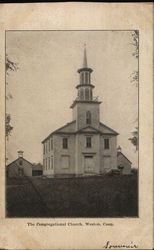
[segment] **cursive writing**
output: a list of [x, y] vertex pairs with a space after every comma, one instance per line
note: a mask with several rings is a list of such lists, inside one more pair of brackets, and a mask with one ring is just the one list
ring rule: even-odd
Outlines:
[[103, 248], [108, 249], [136, 249], [139, 247], [137, 245], [131, 242], [130, 244], [111, 244], [110, 241], [107, 241], [107, 242]]

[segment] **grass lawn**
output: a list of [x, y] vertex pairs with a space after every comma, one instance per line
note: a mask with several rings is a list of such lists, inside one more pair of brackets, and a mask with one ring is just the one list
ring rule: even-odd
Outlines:
[[34, 177], [26, 178], [26, 177], [15, 179], [7, 179], [6, 194], [6, 216], [9, 217], [78, 217], [138, 217], [138, 208], [137, 175], [135, 174], [128, 176], [105, 176], [74, 178], [61, 178], [47, 179], [40, 177]]

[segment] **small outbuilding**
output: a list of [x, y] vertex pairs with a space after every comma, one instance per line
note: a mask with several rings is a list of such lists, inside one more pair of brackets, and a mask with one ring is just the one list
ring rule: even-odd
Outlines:
[[9, 164], [6, 168], [7, 168], [6, 171], [7, 177], [11, 178], [16, 177], [28, 176], [32, 176], [32, 171], [33, 167], [32, 163], [31, 163], [25, 159], [23, 157], [23, 151], [18, 151], [18, 158], [14, 161]]
[[39, 164], [33, 164], [32, 169], [32, 176], [39, 176], [43, 175], [43, 165], [42, 167], [41, 163], [37, 163]]
[[132, 174], [131, 173], [131, 167], [132, 163], [130, 161], [121, 151], [121, 147], [119, 146], [117, 149], [117, 168], [120, 170], [121, 174], [126, 175]]

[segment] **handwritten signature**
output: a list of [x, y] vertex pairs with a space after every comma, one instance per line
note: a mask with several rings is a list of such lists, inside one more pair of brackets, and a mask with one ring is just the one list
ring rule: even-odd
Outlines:
[[110, 241], [107, 241], [104, 247], [102, 248], [107, 249], [137, 249], [138, 247], [138, 245], [137, 245], [132, 242], [129, 244], [111, 244]]

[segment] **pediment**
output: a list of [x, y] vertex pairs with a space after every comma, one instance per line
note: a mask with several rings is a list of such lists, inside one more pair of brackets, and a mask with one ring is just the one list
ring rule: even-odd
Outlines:
[[77, 131], [77, 132], [84, 133], [101, 133], [99, 130], [94, 128], [95, 127], [88, 126], [86, 127], [85, 127]]

